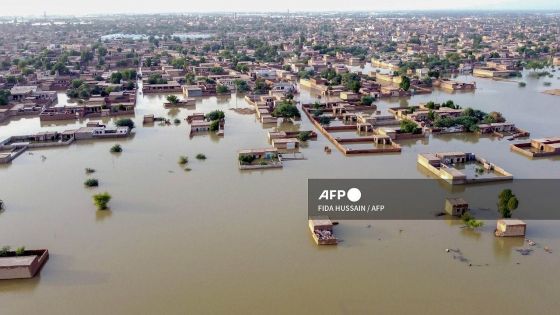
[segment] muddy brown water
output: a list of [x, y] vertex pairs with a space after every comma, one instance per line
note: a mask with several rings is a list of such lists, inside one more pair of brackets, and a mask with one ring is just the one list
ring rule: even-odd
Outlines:
[[[134, 120], [137, 125], [133, 139], [79, 142], [64, 148], [33, 150], [0, 167], [0, 196], [7, 210], [0, 214], [0, 244], [50, 249], [51, 257], [38, 278], [0, 282], [0, 314], [112, 314], [313, 313], [419, 313], [442, 314], [503, 313], [515, 314], [556, 313], [560, 306], [557, 296], [560, 291], [560, 223], [556, 221], [529, 221], [528, 238], [553, 250], [551, 254], [536, 246], [530, 256], [522, 256], [515, 250], [528, 246], [520, 239], [498, 239], [493, 236], [493, 220], [477, 231], [463, 230], [456, 221], [348, 221], [336, 226], [336, 234], [344, 241], [336, 247], [319, 248], [313, 243], [307, 225], [307, 178], [426, 178], [416, 165], [417, 153], [435, 151], [464, 151], [478, 153], [513, 173], [516, 178], [560, 178], [560, 158], [529, 159], [509, 151], [509, 141], [488, 137], [451, 135], [404, 142], [402, 154], [343, 157], [322, 135], [301, 149], [307, 160], [288, 161], [282, 170], [239, 172], [236, 153], [239, 149], [268, 147], [266, 132], [274, 127], [263, 128], [253, 115], [244, 115], [228, 109], [248, 107], [240, 96], [199, 99], [195, 108], [169, 110], [162, 107], [165, 95], [147, 95], [140, 97]], [[377, 102], [382, 111], [393, 106], [403, 106], [429, 100], [442, 101], [450, 99], [461, 105], [489, 111], [496, 110], [536, 137], [560, 135], [560, 97], [543, 94], [545, 80], [558, 89], [560, 79], [523, 79], [528, 85], [521, 89], [516, 83], [462, 77], [458, 79], [478, 82], [476, 92], [452, 94], [438, 90], [432, 94]], [[204, 112], [219, 108], [226, 112], [225, 138], [204, 135], [188, 138], [188, 124], [142, 126], [142, 115], [151, 113], [172, 118], [185, 118], [191, 111]], [[41, 124], [37, 118], [24, 118], [0, 125], [0, 137], [49, 130], [63, 130], [85, 125], [86, 121]], [[90, 196], [103, 190], [111, 193], [110, 212], [95, 211]], [[300, 123], [279, 125], [282, 130], [312, 129], [305, 116]], [[99, 188], [84, 188], [83, 181], [91, 176], [100, 180]], [[177, 163], [179, 155], [189, 155], [188, 173]], [[118, 155], [109, 153], [109, 147], [119, 142], [125, 151]], [[314, 100], [311, 92], [303, 89], [300, 98], [306, 102]], [[194, 158], [198, 152], [208, 156], [204, 162]], [[85, 167], [96, 168], [95, 174], [85, 175]], [[323, 150], [326, 145], [334, 149], [328, 156]], [[460, 249], [460, 255], [444, 249]]]

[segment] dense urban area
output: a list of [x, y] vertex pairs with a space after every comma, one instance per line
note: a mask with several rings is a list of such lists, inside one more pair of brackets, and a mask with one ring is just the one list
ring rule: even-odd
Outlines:
[[[417, 313], [419, 303], [399, 303], [393, 297], [402, 294], [407, 300], [448, 301], [435, 314], [470, 314], [470, 299], [487, 311], [515, 313], [557, 313], [560, 287], [545, 270], [559, 263], [558, 217], [534, 214], [554, 195], [555, 180], [560, 178], [560, 12], [470, 12], [302, 13], [287, 12], [275, 13], [156, 14], [132, 15], [0, 17], [0, 280], [0, 299], [14, 315], [39, 294], [31, 312], [66, 313], [78, 305], [94, 306], [83, 296], [103, 297], [121, 313], [176, 313], [190, 303], [195, 313], [260, 313], [274, 305], [287, 312], [370, 313], [376, 304], [381, 313]], [[346, 220], [332, 211], [317, 217], [308, 214], [309, 178], [342, 178], [423, 180], [440, 183], [433, 189], [447, 193], [438, 198], [397, 187], [382, 197], [413, 200], [429, 212], [431, 220]], [[341, 285], [346, 277], [373, 297], [367, 299]], [[464, 293], [452, 281], [470, 291], [482, 290], [457, 305], [446, 304]], [[118, 290], [130, 290], [139, 303], [120, 303]], [[56, 293], [71, 296], [68, 308], [51, 304]], [[300, 287], [319, 295], [318, 305], [311, 305]], [[233, 283], [238, 284], [262, 302], [238, 294]], [[428, 280], [433, 288], [420, 293], [413, 288]], [[292, 293], [276, 293], [270, 286], [286, 289]], [[291, 265], [305, 265], [300, 271], [285, 268]], [[535, 303], [522, 302], [527, 295], [533, 296]], [[525, 180], [552, 180], [529, 185]]]

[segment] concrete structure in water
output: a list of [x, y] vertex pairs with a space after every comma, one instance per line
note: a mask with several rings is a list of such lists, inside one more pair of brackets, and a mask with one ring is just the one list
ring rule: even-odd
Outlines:
[[502, 219], [497, 221], [497, 227], [496, 225], [495, 235], [501, 237], [521, 237], [525, 236], [526, 232], [526, 222], [516, 219]]
[[529, 157], [542, 157], [549, 156], [560, 155], [560, 137], [552, 137], [548, 138], [532, 139], [530, 142], [524, 142], [510, 145], [511, 151], [517, 152]]
[[309, 218], [308, 223], [313, 238], [317, 245], [337, 245], [338, 241], [333, 232], [333, 228], [334, 224], [327, 216], [322, 216], [318, 217]]
[[280, 138], [276, 139], [272, 139], [272, 144], [275, 148], [279, 149], [283, 149], [292, 150], [299, 148], [299, 140], [296, 138]]
[[277, 168], [282, 168], [283, 166], [281, 155], [278, 152], [278, 148], [266, 148], [264, 149], [254, 149], [240, 150], [238, 153], [239, 169], [244, 170], [258, 169]]
[[462, 198], [447, 198], [445, 204], [445, 210], [447, 214], [454, 216], [460, 217], [465, 214], [469, 210], [469, 206], [467, 202]]
[[441, 88], [448, 91], [471, 91], [476, 89], [476, 82], [469, 83], [463, 82], [458, 82], [453, 80], [445, 79], [440, 79], [434, 81], [433, 85]]
[[[454, 152], [441, 152], [437, 153], [432, 153], [418, 154], [417, 163], [421, 165], [437, 177], [446, 181], [451, 184], [468, 184], [484, 182], [488, 182], [509, 180], [513, 179], [513, 175], [496, 165], [482, 158], [478, 157], [474, 153]], [[476, 169], [477, 173], [474, 177], [457, 168], [462, 165], [466, 166], [469, 162], [478, 164]], [[488, 173], [493, 172], [495, 176], [479, 177], [478, 172], [483, 173]]]
[[18, 255], [14, 252], [8, 252], [6, 257], [0, 257], [0, 280], [32, 278], [38, 273], [48, 259], [49, 255], [48, 250], [44, 249], [38, 250], [25, 250], [22, 255]]
[[89, 122], [87, 126], [72, 130], [66, 130], [61, 132], [53, 131], [40, 132], [35, 134], [30, 135], [12, 136], [0, 142], [0, 163], [9, 163], [28, 149], [45, 148], [67, 146], [78, 140], [100, 139], [109, 138], [121, 138], [130, 136], [130, 129], [126, 127], [107, 128], [106, 126], [96, 123]]
[[[350, 117], [347, 106], [340, 106], [340, 104], [327, 104], [320, 105], [320, 108], [313, 108], [316, 106], [309, 104], [303, 104], [302, 109], [313, 125], [345, 155], [360, 154], [388, 153], [401, 152], [401, 147], [392, 140], [397, 138], [396, 130], [392, 137], [382, 132], [381, 128], [374, 130], [371, 123], [357, 123], [358, 115], [354, 114]], [[324, 113], [332, 110], [335, 116], [327, 116], [331, 118], [334, 117], [348, 118], [351, 123], [337, 126], [323, 126], [315, 115], [311, 113], [312, 110]], [[333, 133], [339, 131], [353, 131], [358, 132], [362, 131], [375, 133], [373, 134], [360, 137], [356, 137], [344, 138], [336, 137]], [[345, 144], [355, 144], [358, 143], [370, 143], [374, 148], [362, 148], [355, 149], [345, 146]], [[363, 119], [367, 119], [361, 113]], [[364, 108], [358, 108], [360, 111]], [[405, 134], [400, 135], [405, 137]]]

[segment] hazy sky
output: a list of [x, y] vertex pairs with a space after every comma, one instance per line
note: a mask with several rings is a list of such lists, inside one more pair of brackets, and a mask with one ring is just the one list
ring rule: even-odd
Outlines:
[[25, 15], [42, 15], [45, 10], [47, 14], [58, 15], [74, 14], [72, 15], [108, 13], [132, 13], [203, 12], [230, 11], [291, 11], [340, 11], [363, 10], [372, 11], [395, 10], [433, 10], [444, 9], [509, 10], [560, 10], [560, 0], [474, 0], [460, 1], [438, 0], [400, 0], [396, 1], [378, 0], [323, 0], [319, 1], [303, 0], [282, 0], [278, 1], [256, 0], [242, 1], [238, 0], [92, 0], [0, 0], [0, 15], [4, 16]]

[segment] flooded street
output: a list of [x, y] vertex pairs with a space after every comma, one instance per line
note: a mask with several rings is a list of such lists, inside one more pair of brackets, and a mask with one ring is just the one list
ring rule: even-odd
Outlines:
[[[151, 314], [244, 313], [371, 313], [372, 308], [382, 314], [401, 313], [461, 314], [477, 313], [552, 314], [560, 308], [557, 294], [560, 290], [560, 221], [528, 221], [528, 238], [553, 250], [549, 254], [538, 246], [530, 256], [522, 256], [515, 250], [524, 247], [523, 240], [494, 238], [494, 220], [475, 232], [463, 229], [458, 221], [342, 221], [335, 232], [343, 241], [338, 247], [318, 248], [312, 240], [307, 225], [307, 178], [427, 178], [417, 167], [416, 154], [437, 151], [460, 151], [477, 153], [512, 172], [515, 178], [560, 178], [560, 157], [531, 160], [509, 150], [510, 140], [472, 135], [445, 135], [401, 142], [402, 153], [345, 157], [321, 134], [300, 149], [307, 160], [286, 161], [282, 170], [238, 171], [237, 150], [268, 147], [267, 132], [253, 114], [245, 115], [230, 109], [249, 107], [241, 96], [212, 97], [197, 100], [196, 108], [163, 109], [164, 95], [140, 95], [136, 109], [133, 138], [78, 142], [66, 147], [27, 151], [9, 165], [0, 165], [0, 196], [7, 208], [0, 216], [0, 244], [48, 249], [52, 256], [37, 278], [0, 282], [1, 314], [84, 314], [121, 313]], [[460, 76], [456, 80], [477, 83], [477, 91], [451, 94], [437, 89], [431, 94], [375, 102], [384, 114], [389, 107], [416, 105], [421, 102], [452, 100], [463, 107], [502, 112], [506, 119], [531, 133], [531, 138], [560, 135], [560, 97], [544, 94], [543, 90], [560, 88], [559, 72], [554, 72], [554, 78], [531, 79], [524, 73], [525, 88], [516, 83]], [[225, 137], [199, 135], [189, 138], [189, 127], [183, 118], [194, 112], [208, 112], [217, 108], [226, 112]], [[0, 125], [0, 138], [49, 130], [61, 131], [85, 125], [87, 121], [42, 124], [38, 118], [23, 118]], [[107, 190], [112, 196], [109, 212], [96, 211], [90, 196]], [[142, 126], [142, 119], [145, 114], [181, 119], [181, 124]], [[293, 130], [315, 130], [304, 114], [300, 123], [285, 123], [279, 128]], [[99, 188], [85, 188], [83, 182], [90, 176], [99, 179]], [[469, 264], [458, 259], [444, 249], [459, 249]], [[189, 156], [188, 173], [177, 162], [181, 155]], [[301, 102], [315, 101], [308, 90], [301, 89]], [[115, 143], [120, 143], [124, 151], [117, 155], [108, 152]], [[199, 152], [208, 156], [204, 161], [194, 159]], [[322, 150], [326, 145], [334, 149], [329, 156]], [[96, 172], [88, 177], [83, 169], [94, 168]], [[403, 196], [415, 198], [414, 192], [403, 192]]]

